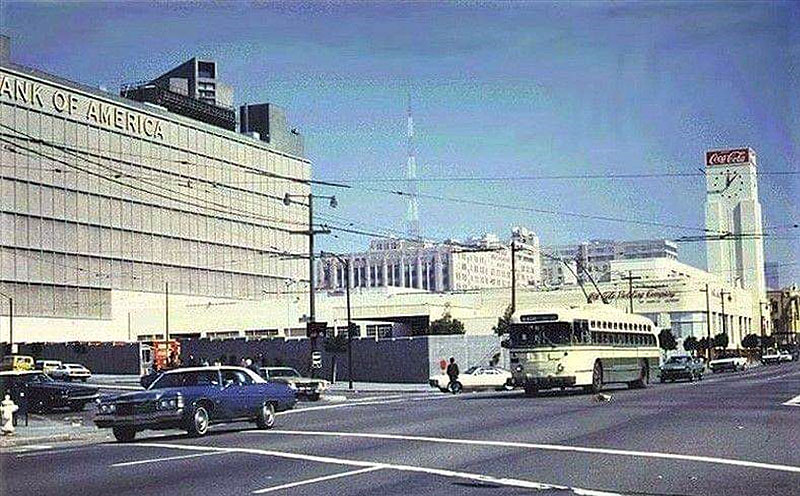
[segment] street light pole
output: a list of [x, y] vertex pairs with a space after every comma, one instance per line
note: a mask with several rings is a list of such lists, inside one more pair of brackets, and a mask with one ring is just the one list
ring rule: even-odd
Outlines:
[[352, 332], [351, 313], [350, 290], [350, 269], [349, 260], [333, 253], [328, 253], [322, 252], [321, 255], [329, 255], [335, 257], [338, 261], [344, 265], [344, 272], [346, 292], [346, 303], [347, 325], [347, 342], [348, 364], [348, 388], [353, 391], [353, 377], [352, 354]]

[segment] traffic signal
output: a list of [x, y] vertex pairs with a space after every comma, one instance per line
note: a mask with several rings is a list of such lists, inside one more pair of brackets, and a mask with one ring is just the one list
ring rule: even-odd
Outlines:
[[307, 322], [307, 337], [313, 339], [320, 337], [325, 337], [327, 328], [327, 322]]

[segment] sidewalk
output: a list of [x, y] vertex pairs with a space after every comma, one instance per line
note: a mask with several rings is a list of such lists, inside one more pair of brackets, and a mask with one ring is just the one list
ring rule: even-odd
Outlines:
[[85, 441], [90, 439], [100, 441], [112, 439], [110, 430], [101, 430], [93, 425], [87, 425], [82, 421], [52, 419], [36, 414], [29, 414], [29, 425], [25, 426], [24, 416], [20, 416], [14, 435], [0, 437], [0, 449], [22, 446], [79, 440]]

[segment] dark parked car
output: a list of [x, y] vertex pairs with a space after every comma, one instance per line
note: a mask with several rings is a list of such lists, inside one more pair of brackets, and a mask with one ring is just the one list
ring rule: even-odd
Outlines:
[[69, 408], [74, 411], [84, 410], [86, 404], [94, 401], [99, 397], [98, 388], [94, 386], [88, 386], [56, 381], [41, 371], [8, 371], [0, 373], [0, 399], [7, 393], [19, 405], [29, 411], [37, 411], [46, 412], [58, 408]]
[[661, 366], [661, 382], [670, 381], [674, 381], [680, 379], [686, 379], [690, 381], [698, 380], [702, 380], [705, 368], [704, 363], [702, 358], [693, 358], [690, 356], [680, 355], [671, 357]]
[[137, 432], [146, 429], [184, 429], [192, 436], [203, 436], [210, 425], [218, 422], [247, 421], [255, 422], [259, 428], [268, 429], [274, 425], [276, 412], [292, 408], [297, 403], [295, 392], [285, 384], [269, 383], [253, 371], [239, 367], [216, 366], [176, 369], [163, 372], [145, 391], [125, 394], [100, 402], [94, 421], [99, 428], [112, 428], [116, 439], [121, 442], [132, 441]]

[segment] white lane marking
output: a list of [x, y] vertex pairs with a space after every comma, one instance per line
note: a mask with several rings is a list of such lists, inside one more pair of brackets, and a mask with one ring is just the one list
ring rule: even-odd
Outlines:
[[7, 450], [8, 453], [23, 453], [31, 451], [40, 450], [52, 449], [54, 446], [46, 445], [29, 445], [20, 447]]
[[209, 452], [207, 453], [203, 453], [187, 455], [157, 458], [153, 459], [141, 460], [127, 462], [123, 462], [117, 463], [110, 465], [110, 467], [122, 467], [146, 464], [150, 463], [154, 463], [199, 457], [227, 454], [223, 452]]
[[656, 452], [649, 452], [603, 448], [597, 448], [563, 445], [483, 440], [458, 439], [400, 435], [394, 434], [382, 434], [335, 432], [305, 431], [273, 430], [267, 432], [247, 431], [254, 434], [278, 434], [335, 437], [350, 437], [412, 441], [438, 443], [503, 447], [598, 454], [651, 458], [669, 459], [739, 466], [795, 473], [800, 473], [800, 467], [787, 465], [773, 464], [743, 460], [691, 455]]
[[128, 446], [171, 448], [179, 450], [209, 452], [240, 453], [271, 456], [290, 459], [369, 468], [373, 467], [408, 472], [422, 473], [447, 477], [464, 479], [507, 486], [542, 490], [549, 489], [571, 490], [577, 494], [596, 496], [619, 496], [618, 493], [605, 492], [518, 479], [506, 478], [497, 478], [489, 475], [409, 465], [403, 465], [328, 457], [250, 448], [223, 448], [219, 447], [161, 443], [133, 443], [129, 444], [110, 445], [123, 447]]
[[313, 411], [325, 410], [355, 406], [372, 405], [396, 403], [406, 401], [402, 399], [398, 399], [396, 400], [387, 400], [368, 402], [363, 402], [355, 404], [351, 403], [341, 403], [330, 405], [326, 405], [294, 409], [276, 413], [276, 416]]
[[52, 446], [42, 447], [46, 449], [41, 451], [37, 451], [29, 453], [22, 452], [24, 453], [16, 456], [18, 457], [16, 458], [34, 457], [38, 456], [53, 455], [70, 452], [86, 450], [96, 448], [98, 445], [90, 445], [86, 446], [81, 446], [77, 447], [63, 448], [59, 449]]
[[797, 396], [782, 404], [784, 406], [800, 406], [800, 395]]
[[253, 494], [260, 494], [296, 487], [325, 481], [369, 472], [384, 469], [383, 467], [375, 466], [346, 472], [300, 481], [253, 491]]

